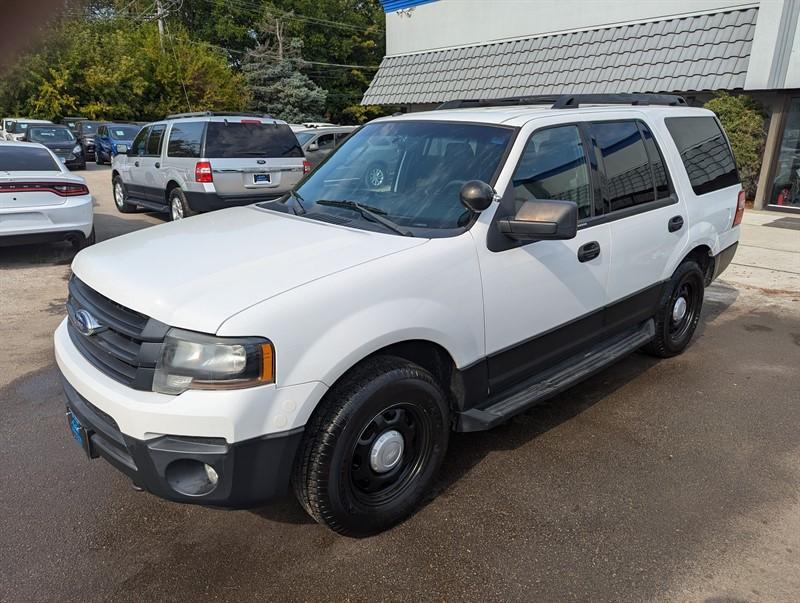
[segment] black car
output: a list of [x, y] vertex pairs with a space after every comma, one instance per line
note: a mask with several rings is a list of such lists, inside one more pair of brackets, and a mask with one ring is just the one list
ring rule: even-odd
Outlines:
[[85, 160], [91, 161], [95, 161], [95, 144], [94, 137], [99, 126], [106, 122], [85, 120], [79, 121], [75, 124], [75, 134], [83, 148]]
[[78, 170], [86, 168], [86, 158], [82, 146], [67, 126], [45, 124], [37, 125], [31, 124], [27, 129], [23, 141], [40, 143], [50, 149], [69, 169]]
[[88, 118], [75, 116], [73, 117], [63, 117], [59, 122], [60, 124], [65, 125], [74, 133], [76, 132], [77, 128], [77, 124], [82, 121], [88, 121]]

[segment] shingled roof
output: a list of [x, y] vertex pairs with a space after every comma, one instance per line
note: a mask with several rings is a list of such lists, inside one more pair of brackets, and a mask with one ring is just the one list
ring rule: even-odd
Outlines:
[[534, 94], [698, 91], [743, 88], [748, 66], [758, 8], [737, 10], [513, 40], [411, 54], [385, 57], [376, 75], [362, 100], [363, 104], [414, 104], [437, 103], [455, 99], [482, 99]]

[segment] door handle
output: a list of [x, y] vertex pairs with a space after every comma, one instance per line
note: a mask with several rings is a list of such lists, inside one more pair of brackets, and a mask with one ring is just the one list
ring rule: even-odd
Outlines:
[[581, 246], [578, 250], [577, 255], [579, 262], [586, 262], [595, 259], [600, 255], [601, 249], [599, 243], [596, 241], [592, 241]]
[[140, 163], [139, 165], [139, 161], [135, 161], [134, 164], [135, 167], [139, 167]]
[[668, 224], [668, 228], [669, 232], [674, 232], [679, 230], [683, 227], [684, 221], [682, 216], [674, 216], [669, 220]]
[[155, 168], [160, 168], [160, 162], [155, 162]]

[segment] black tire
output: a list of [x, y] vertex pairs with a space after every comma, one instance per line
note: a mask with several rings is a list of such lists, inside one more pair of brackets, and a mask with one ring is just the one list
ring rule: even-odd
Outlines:
[[[295, 461], [292, 482], [297, 499], [316, 521], [343, 535], [362, 537], [386, 530], [410, 516], [431, 489], [446, 452], [449, 438], [449, 410], [444, 392], [431, 374], [417, 365], [395, 357], [383, 356], [367, 360], [355, 368], [333, 387], [311, 417]], [[397, 450], [384, 449], [397, 464], [378, 473], [369, 459], [381, 437], [396, 438], [398, 433], [402, 442], [398, 457], [393, 455]]]
[[169, 215], [172, 222], [183, 218], [190, 217], [197, 214], [189, 206], [184, 193], [180, 188], [176, 187], [169, 191], [168, 202]]
[[103, 165], [102, 154], [99, 149], [96, 149], [95, 158], [95, 164], [98, 165]]
[[128, 202], [128, 196], [126, 187], [120, 176], [115, 176], [112, 180], [112, 194], [117, 210], [121, 213], [132, 213], [136, 211], [137, 206]]
[[[661, 358], [671, 357], [682, 353], [691, 340], [698, 324], [702, 308], [704, 293], [704, 273], [695, 261], [686, 260], [676, 269], [662, 298], [659, 309], [655, 317], [656, 334], [653, 340], [642, 349], [648, 353]], [[685, 312], [679, 317], [681, 313], [679, 307], [681, 298], [685, 300]]]
[[95, 243], [96, 239], [95, 229], [93, 227], [88, 237], [83, 236], [72, 239], [72, 243], [73, 247], [76, 252], [81, 250]]

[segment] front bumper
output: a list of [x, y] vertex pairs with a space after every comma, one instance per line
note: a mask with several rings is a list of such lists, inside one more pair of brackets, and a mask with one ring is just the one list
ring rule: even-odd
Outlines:
[[[69, 337], [65, 319], [55, 332], [55, 358], [63, 376], [68, 408], [87, 431], [91, 452], [104, 458], [144, 489], [166, 499], [205, 505], [243, 508], [260, 504], [286, 491], [295, 453], [310, 413], [327, 389], [324, 384], [317, 382], [281, 387], [271, 385], [238, 390], [191, 390], [176, 396], [132, 389], [103, 374], [80, 353]], [[216, 488], [200, 495], [183, 493], [175, 487], [175, 472], [192, 465], [196, 469], [204, 464], [211, 466], [220, 478]]]
[[[296, 452], [303, 434], [303, 428], [230, 444], [221, 438], [194, 438], [182, 436], [163, 436], [147, 440], [140, 440], [123, 434], [112, 417], [92, 405], [64, 379], [64, 387], [68, 412], [75, 416], [84, 430], [85, 448], [91, 458], [101, 457], [131, 478], [135, 484], [153, 494], [171, 501], [222, 507], [245, 508], [260, 505], [286, 493]], [[216, 480], [210, 481], [205, 466], [212, 467]]]

